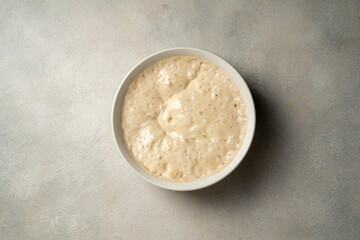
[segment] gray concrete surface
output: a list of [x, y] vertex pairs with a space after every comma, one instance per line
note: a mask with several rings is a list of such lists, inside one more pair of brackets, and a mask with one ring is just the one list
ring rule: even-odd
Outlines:
[[[0, 239], [249, 239], [360, 239], [360, 1], [348, 1], [100, 1], [0, 1]], [[223, 181], [206, 189], [188, 193], [166, 191], [150, 185], [133, 173], [121, 158], [113, 139], [110, 122], [112, 100], [123, 77], [139, 60], [158, 50], [178, 46], [198, 47], [219, 55], [231, 63], [244, 77], [253, 92], [257, 109], [258, 123], [254, 143], [249, 154], [238, 169]]]

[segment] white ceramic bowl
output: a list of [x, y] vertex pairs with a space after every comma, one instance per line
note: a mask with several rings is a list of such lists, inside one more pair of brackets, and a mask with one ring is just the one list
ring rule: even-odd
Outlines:
[[[187, 191], [199, 189], [209, 186], [221, 180], [234, 170], [244, 158], [251, 144], [255, 129], [255, 109], [253, 99], [249, 89], [242, 77], [239, 74], [231, 65], [221, 58], [211, 53], [199, 49], [191, 48], [173, 48], [157, 52], [144, 59], [133, 68], [127, 75], [122, 82], [116, 94], [113, 105], [112, 119], [113, 133], [119, 149], [123, 157], [133, 170], [140, 176], [147, 181], [157, 186], [167, 189], [179, 191]], [[243, 143], [238, 153], [232, 161], [224, 169], [213, 175], [200, 180], [182, 183], [167, 181], [156, 177], [145, 171], [132, 157], [126, 146], [123, 138], [121, 125], [122, 105], [124, 97], [130, 84], [137, 75], [147, 67], [160, 60], [171, 56], [196, 56], [207, 60], [217, 65], [231, 77], [238, 87], [243, 97], [246, 106], [247, 122], [247, 128]]]

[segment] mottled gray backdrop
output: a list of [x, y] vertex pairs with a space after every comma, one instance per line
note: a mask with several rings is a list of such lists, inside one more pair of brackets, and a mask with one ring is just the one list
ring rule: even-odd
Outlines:
[[[0, 0], [0, 239], [236, 239], [240, 240], [317, 239], [360, 239], [360, 1], [235, 1], [153, 1], [6, 1]], [[147, 183], [134, 174], [121, 158], [113, 139], [110, 120], [113, 97], [124, 76], [139, 60], [156, 51], [177, 46], [198, 47], [221, 56], [235, 67], [249, 84], [256, 103], [258, 121], [254, 142], [249, 154], [236, 171], [220, 183], [203, 190], [185, 193], [162, 190]]]

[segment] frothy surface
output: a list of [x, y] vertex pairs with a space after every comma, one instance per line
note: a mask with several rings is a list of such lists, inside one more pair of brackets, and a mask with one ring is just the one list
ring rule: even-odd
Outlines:
[[214, 174], [224, 168], [234, 157], [241, 147], [246, 130], [246, 113], [243, 99], [237, 87], [227, 74], [217, 66], [203, 59], [189, 56], [178, 56], [163, 59], [147, 68], [136, 77], [129, 87], [123, 103], [122, 116], [122, 125], [124, 137], [127, 147], [137, 162], [150, 173], [165, 180], [181, 182], [195, 181]]

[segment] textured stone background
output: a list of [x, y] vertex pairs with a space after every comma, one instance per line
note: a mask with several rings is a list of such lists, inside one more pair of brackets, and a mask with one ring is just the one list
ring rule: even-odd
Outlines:
[[[222, 1], [96, 1], [9, 1], [0, 2], [0, 239], [271, 239], [360, 239], [360, 1]], [[178, 46], [188, 46], [201, 48], [219, 55], [228, 61], [242, 74], [252, 90], [257, 108], [258, 123], [254, 143], [249, 154], [237, 170], [223, 181], [209, 188], [194, 192], [170, 192], [150, 185], [133, 173], [121, 158], [113, 139], [110, 122], [112, 101], [123, 76], [141, 59], [158, 50]]]

